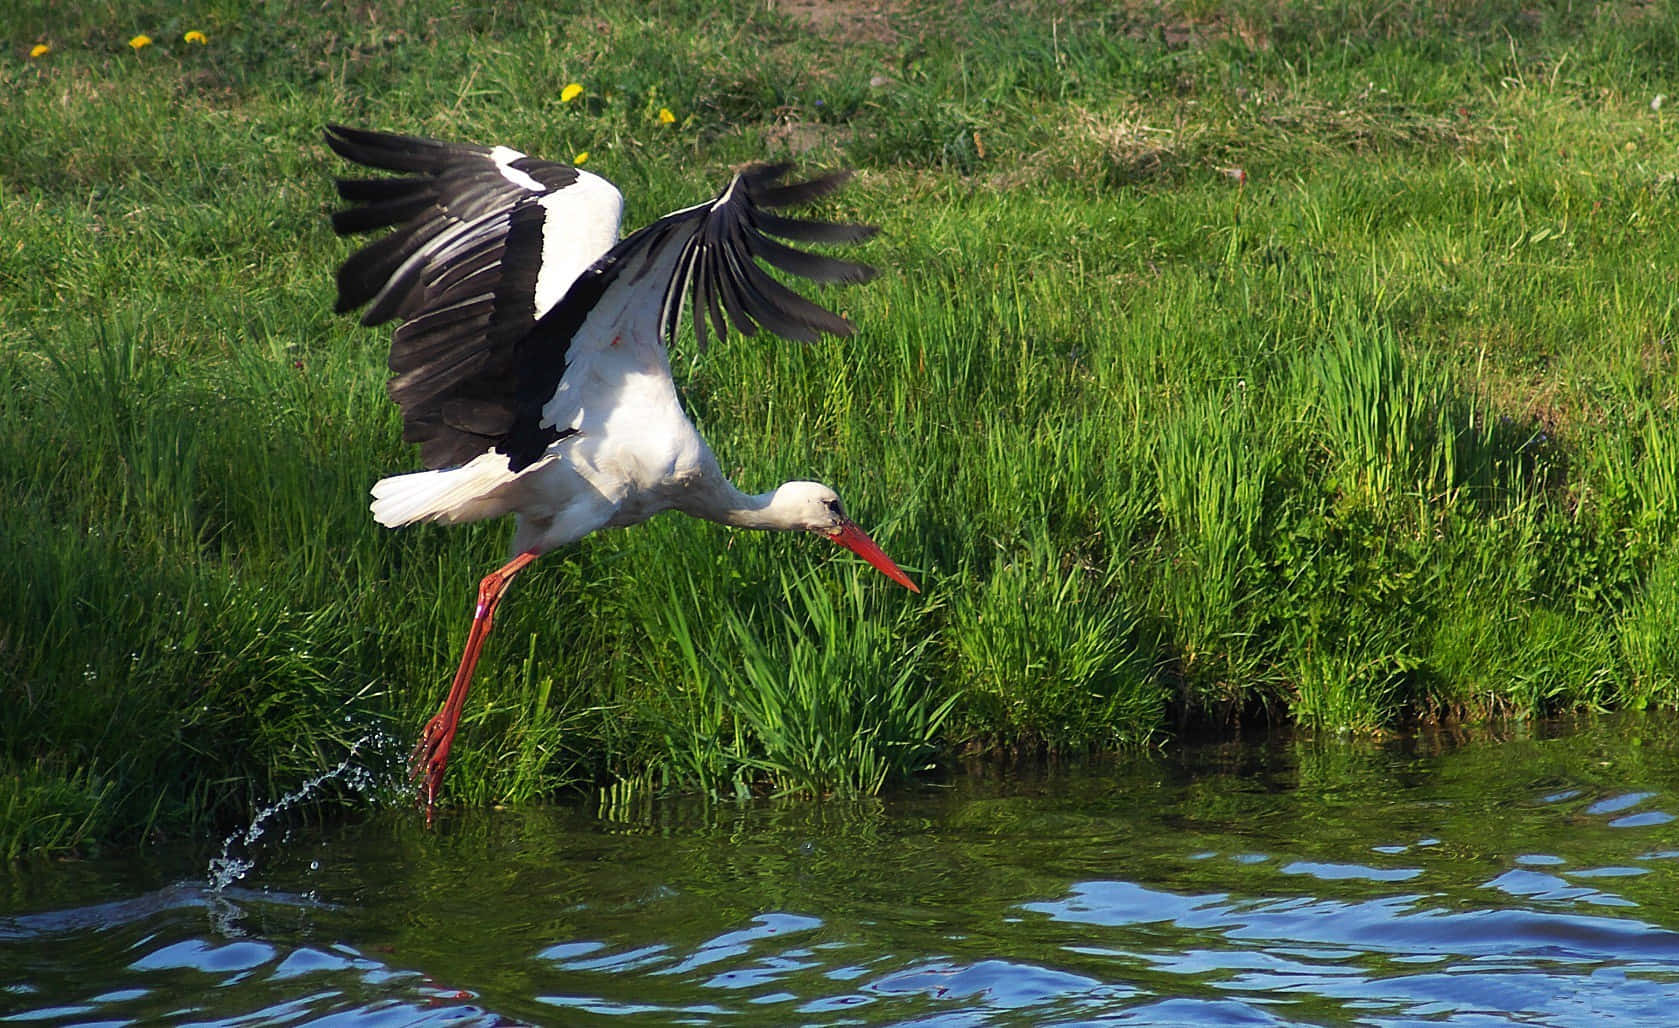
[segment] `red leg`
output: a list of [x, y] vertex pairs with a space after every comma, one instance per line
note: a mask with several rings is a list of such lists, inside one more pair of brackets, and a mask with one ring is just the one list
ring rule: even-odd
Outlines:
[[446, 699], [438, 713], [426, 724], [410, 759], [410, 778], [422, 781], [419, 799], [425, 809], [427, 824], [431, 822], [434, 802], [443, 779], [452, 742], [484, 641], [492, 627], [494, 612], [514, 577], [540, 555], [532, 550], [519, 554], [502, 567], [486, 576], [480, 582], [474, 618], [457, 671]]

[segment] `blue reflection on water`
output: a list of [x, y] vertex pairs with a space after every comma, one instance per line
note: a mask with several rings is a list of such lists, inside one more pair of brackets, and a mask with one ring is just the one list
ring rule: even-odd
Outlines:
[[[1679, 786], [1643, 768], [1618, 786], [1571, 771], [1553, 754], [1531, 783], [1513, 779], [1504, 753], [1475, 776], [1438, 757], [1464, 783], [1454, 790], [1418, 773], [1411, 757], [1365, 769], [1334, 750], [1320, 789], [1265, 770], [1213, 774], [1166, 765], [1154, 778], [1061, 778], [1037, 792], [950, 794], [896, 804], [706, 807], [698, 821], [621, 825], [558, 809], [505, 814], [423, 832], [406, 819], [359, 827], [360, 842], [315, 842], [238, 887], [214, 892], [192, 882], [142, 890], [104, 889], [108, 901], [60, 904], [0, 917], [0, 1024], [783, 1024], [1502, 1024], [1666, 1023], [1679, 1004], [1679, 913], [1669, 901], [1679, 842], [1662, 807]], [[1602, 747], [1585, 747], [1578, 767], [1600, 768]], [[1412, 776], [1396, 788], [1391, 766]]]
[[[1143, 945], [1118, 949], [1080, 945], [1077, 952], [1150, 962], [1158, 970], [1199, 981], [1225, 974], [1218, 988], [1239, 992], [1301, 992], [1358, 1003], [1372, 1023], [1387, 1023], [1389, 1017], [1434, 1019], [1449, 1016], [1453, 1023], [1512, 1023], [1532, 1017], [1586, 1025], [1609, 1012], [1665, 1024], [1679, 997], [1679, 932], [1629, 919], [1535, 910], [1451, 910], [1432, 905], [1429, 895], [1401, 895], [1351, 903], [1299, 897], [1235, 901], [1224, 895], [1182, 895], [1122, 881], [1094, 881], [1075, 884], [1064, 898], [1022, 905], [1055, 921], [1115, 930], [1165, 924], [1188, 930], [1203, 941], [1196, 948], [1151, 952]], [[1562, 901], [1633, 904], [1589, 889], [1571, 889], [1553, 876], [1512, 869], [1487, 884], [1510, 892]], [[1387, 955], [1394, 964], [1432, 963], [1435, 970], [1371, 975], [1365, 971], [1373, 955]], [[1569, 965], [1589, 965], [1585, 975], [1561, 972]], [[1142, 942], [1146, 935], [1110, 932]]]

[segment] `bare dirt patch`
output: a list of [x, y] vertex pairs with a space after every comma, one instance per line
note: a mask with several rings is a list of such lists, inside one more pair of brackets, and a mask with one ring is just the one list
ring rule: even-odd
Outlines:
[[893, 44], [905, 35], [899, 24], [905, 12], [900, 4], [878, 0], [777, 0], [775, 7], [795, 22], [805, 25], [818, 35], [836, 42], [849, 43]]

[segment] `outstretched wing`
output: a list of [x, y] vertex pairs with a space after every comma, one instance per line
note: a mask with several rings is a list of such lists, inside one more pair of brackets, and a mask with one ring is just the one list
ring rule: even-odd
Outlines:
[[[854, 330], [848, 321], [781, 284], [757, 262], [818, 283], [864, 283], [876, 274], [869, 266], [791, 247], [777, 240], [826, 243], [857, 242], [875, 234], [875, 227], [791, 218], [774, 210], [804, 204], [838, 189], [850, 176], [844, 171], [801, 182], [782, 184], [789, 165], [752, 165], [738, 172], [714, 200], [671, 213], [622, 240], [576, 280], [566, 295], [518, 345], [517, 419], [500, 446], [515, 471], [537, 460], [550, 443], [578, 427], [584, 411], [609, 399], [596, 394], [624, 365], [626, 348], [667, 347], [674, 341], [685, 306], [692, 305], [697, 344], [707, 347], [707, 326], [720, 338], [732, 330], [751, 337], [761, 327], [790, 340], [813, 342], [823, 333], [847, 336]], [[663, 353], [636, 365], [638, 371], [668, 373]]]
[[404, 411], [404, 439], [420, 444], [425, 463], [432, 468], [463, 463], [492, 446], [511, 425], [514, 413], [506, 385], [516, 377], [515, 346], [563, 296], [576, 278], [616, 242], [623, 199], [606, 180], [574, 167], [536, 159], [504, 146], [490, 148], [330, 125], [325, 133], [328, 146], [347, 160], [402, 176], [337, 180], [339, 195], [352, 205], [332, 215], [335, 231], [344, 235], [395, 228], [350, 256], [337, 272], [339, 313], [367, 306], [361, 322], [372, 325], [400, 318], [391, 349], [389, 393]]
[[868, 266], [790, 247], [773, 237], [803, 242], [844, 243], [863, 241], [876, 233], [876, 227], [788, 218], [774, 213], [772, 209], [806, 204], [841, 187], [851, 175], [841, 171], [800, 183], [779, 184], [790, 169], [789, 164], [749, 166], [711, 203], [671, 214], [624, 241], [617, 251], [631, 257], [638, 243], [647, 264], [656, 264], [662, 252], [679, 245], [679, 256], [662, 301], [660, 327], [667, 344], [674, 341], [686, 297], [695, 305], [694, 327], [699, 348], [707, 347], [706, 319], [719, 337], [725, 337], [730, 324], [742, 335], [753, 336], [760, 325], [791, 341], [815, 342], [821, 332], [848, 337], [854, 331], [849, 322], [777, 282], [754, 262], [759, 259], [782, 271], [820, 283], [862, 283], [874, 277], [876, 271]]

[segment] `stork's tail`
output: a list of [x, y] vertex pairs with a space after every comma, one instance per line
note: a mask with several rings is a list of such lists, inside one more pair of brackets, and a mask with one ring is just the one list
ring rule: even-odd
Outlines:
[[488, 452], [459, 467], [410, 473], [380, 479], [372, 488], [373, 503], [370, 508], [375, 519], [384, 526], [393, 527], [424, 521], [438, 521], [448, 524], [476, 521], [505, 514], [513, 509], [501, 494], [501, 488], [519, 478], [522, 473], [509, 470], [507, 455]]

